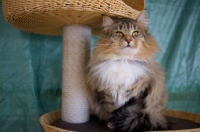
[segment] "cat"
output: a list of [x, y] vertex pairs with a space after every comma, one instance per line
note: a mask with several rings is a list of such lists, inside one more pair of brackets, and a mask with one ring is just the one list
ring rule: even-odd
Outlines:
[[167, 122], [160, 112], [165, 108], [168, 98], [167, 89], [166, 91], [164, 72], [160, 66], [155, 60], [155, 56], [160, 49], [160, 48], [157, 42], [148, 31], [147, 25], [148, 19], [148, 14], [144, 9], [137, 18], [136, 20], [128, 18], [123, 18], [113, 19], [107, 16], [103, 16], [103, 22], [102, 26], [104, 29], [104, 33], [94, 50], [88, 65], [88, 99], [92, 112], [97, 115], [102, 120], [107, 121], [107, 126], [115, 131], [122, 132], [140, 132], [152, 130], [162, 130], [167, 129]]

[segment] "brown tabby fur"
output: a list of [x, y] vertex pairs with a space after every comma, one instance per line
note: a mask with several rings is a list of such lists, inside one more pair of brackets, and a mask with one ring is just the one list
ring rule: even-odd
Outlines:
[[[156, 41], [148, 31], [147, 26], [147, 15], [146, 11], [143, 11], [136, 20], [123, 18], [115, 20], [105, 16], [103, 19], [104, 34], [99, 41], [94, 51], [88, 66], [89, 67], [88, 80], [88, 98], [93, 114], [97, 114], [99, 118], [108, 122], [108, 127], [116, 131], [140, 131], [160, 129], [166, 129], [167, 125], [165, 120], [161, 113], [161, 112], [165, 107], [168, 98], [165, 85], [164, 73], [159, 64], [155, 61], [154, 57], [160, 49], [158, 44]], [[132, 35], [133, 31], [137, 34]]]

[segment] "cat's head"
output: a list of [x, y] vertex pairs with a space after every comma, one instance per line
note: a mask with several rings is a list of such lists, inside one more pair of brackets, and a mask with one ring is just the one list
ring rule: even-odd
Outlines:
[[104, 58], [104, 60], [116, 58], [117, 59], [125, 58], [131, 60], [147, 61], [153, 59], [155, 55], [159, 49], [159, 46], [156, 41], [148, 32], [147, 26], [148, 20], [147, 12], [143, 11], [138, 17], [136, 20], [134, 20], [129, 18], [111, 19], [110, 17], [104, 16], [103, 19], [103, 23], [102, 25], [104, 29], [104, 34], [102, 38], [99, 42], [95, 50], [95, 53], [99, 55], [99, 58]]

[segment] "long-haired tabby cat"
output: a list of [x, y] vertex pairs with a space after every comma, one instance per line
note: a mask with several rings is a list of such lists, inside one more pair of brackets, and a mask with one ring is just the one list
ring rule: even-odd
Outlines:
[[88, 66], [89, 67], [88, 80], [89, 89], [88, 92], [89, 102], [93, 113], [98, 115], [100, 119], [104, 120], [108, 122], [107, 126], [115, 131], [132, 132], [139, 132], [148, 130], [163, 129], [167, 129], [167, 124], [165, 119], [161, 113], [167, 102], [168, 97], [166, 91], [164, 74], [159, 64], [155, 61], [154, 57], [160, 49], [158, 44], [148, 31], [147, 26], [148, 17], [146, 11], [143, 11], [136, 20], [126, 18], [122, 18], [114, 20], [106, 16], [103, 17], [103, 22], [104, 34], [99, 41], [94, 51]]

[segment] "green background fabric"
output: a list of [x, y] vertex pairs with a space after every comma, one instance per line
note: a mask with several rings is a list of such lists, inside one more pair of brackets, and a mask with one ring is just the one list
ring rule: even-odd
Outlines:
[[[61, 109], [62, 57], [62, 37], [58, 36], [52, 36], [38, 35], [31, 33], [25, 32], [13, 27], [4, 20], [1, 4], [0, 6], [0, 86], [0, 132], [42, 132], [43, 130], [39, 123], [39, 117], [43, 114], [52, 111]], [[149, 13], [149, 30], [161, 45], [162, 52], [158, 54], [157, 59], [166, 71], [166, 83], [168, 88], [169, 98], [168, 108], [182, 110], [196, 113], [200, 113], [200, 32], [200, 0], [146, 0], [148, 15]], [[92, 44], [99, 38], [97, 37], [93, 37]]]

